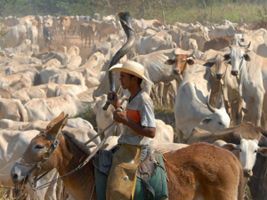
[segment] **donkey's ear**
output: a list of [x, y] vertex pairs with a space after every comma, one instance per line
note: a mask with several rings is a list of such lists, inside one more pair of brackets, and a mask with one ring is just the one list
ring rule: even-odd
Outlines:
[[47, 126], [45, 132], [51, 136], [55, 136], [54, 137], [60, 132], [67, 122], [68, 116], [69, 115], [65, 115], [63, 111], [60, 115], [50, 121], [50, 122]]

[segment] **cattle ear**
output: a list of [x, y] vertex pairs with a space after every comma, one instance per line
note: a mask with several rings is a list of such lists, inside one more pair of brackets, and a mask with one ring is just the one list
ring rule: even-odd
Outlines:
[[203, 65], [206, 67], [211, 68], [214, 64], [214, 62], [207, 62]]
[[229, 150], [229, 151], [240, 150], [239, 146], [235, 144], [231, 143], [227, 143], [221, 147], [224, 147], [222, 148]]
[[169, 59], [165, 61], [165, 64], [170, 65], [176, 64], [175, 63], [175, 59]]
[[244, 54], [244, 57], [246, 61], [250, 61], [251, 60], [249, 55], [248, 54]]
[[242, 112], [246, 114], [247, 112], [248, 114], [248, 109], [243, 107], [242, 108]]
[[230, 55], [231, 54], [225, 54], [224, 56], [224, 60], [229, 60], [231, 58]]
[[258, 154], [259, 152], [262, 156], [267, 157], [267, 147], [260, 147], [258, 150]]
[[187, 62], [189, 65], [193, 65], [194, 63], [194, 59], [192, 57], [188, 57], [190, 58], [187, 58]]

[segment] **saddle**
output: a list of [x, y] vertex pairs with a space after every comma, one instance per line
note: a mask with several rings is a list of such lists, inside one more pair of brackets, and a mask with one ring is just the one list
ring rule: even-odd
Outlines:
[[[168, 193], [166, 176], [166, 172], [162, 155], [157, 153], [149, 153], [146, 157], [140, 164], [137, 171], [137, 179], [135, 188], [135, 192], [134, 199], [137, 200], [158, 200], [168, 198]], [[96, 155], [93, 160], [95, 175], [96, 190], [97, 196], [97, 200], [105, 200], [106, 190], [106, 183], [110, 168], [112, 164], [112, 156], [116, 149], [110, 151], [104, 150], [100, 150]]]

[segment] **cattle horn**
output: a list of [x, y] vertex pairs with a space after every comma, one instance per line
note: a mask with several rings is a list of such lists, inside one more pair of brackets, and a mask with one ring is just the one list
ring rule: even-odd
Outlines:
[[[129, 13], [130, 12], [120, 12], [118, 15], [120, 19], [120, 22], [127, 37], [127, 41], [126, 42], [116, 53], [113, 57], [109, 65], [109, 68], [117, 63], [129, 50], [133, 45], [135, 40], [134, 30], [133, 29], [131, 23], [131, 19], [132, 19]], [[113, 75], [111, 71], [109, 71], [109, 81], [110, 91], [115, 92], [115, 83]], [[105, 110], [106, 110], [110, 104], [110, 100], [109, 99], [103, 108]]]
[[238, 45], [241, 47], [243, 47], [247, 49], [250, 47], [251, 43], [251, 41], [247, 44], [241, 44], [240, 41], [238, 41]]
[[192, 132], [192, 136], [188, 138], [187, 143], [190, 144], [197, 141], [198, 142], [207, 142], [212, 143], [218, 140], [222, 140], [226, 142], [227, 143], [232, 143], [239, 144], [241, 139], [240, 134], [235, 134], [235, 131], [236, 127], [232, 127], [226, 129], [214, 132], [212, 132], [204, 130], [194, 129]]
[[262, 134], [263, 136], [267, 137], [267, 130], [265, 130], [262, 128], [257, 126], [256, 129], [256, 130]]
[[225, 108], [224, 97], [225, 96], [221, 95], [221, 105], [220, 109]]
[[215, 112], [215, 108], [211, 105], [210, 104], [210, 94], [208, 97], [207, 106], [209, 110], [213, 113]]

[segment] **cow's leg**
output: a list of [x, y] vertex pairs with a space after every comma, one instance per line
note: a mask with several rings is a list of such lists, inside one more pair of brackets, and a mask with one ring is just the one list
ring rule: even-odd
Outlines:
[[267, 92], [264, 97], [263, 106], [262, 121], [262, 127], [265, 129], [267, 129]]
[[161, 106], [163, 106], [163, 97], [165, 100], [166, 96], [162, 95], [164, 94], [164, 91], [165, 83], [161, 82], [159, 84], [158, 82], [157, 90], [157, 94], [156, 95], [158, 99], [158, 104]]
[[162, 105], [167, 105], [168, 108], [170, 106], [169, 95], [169, 91], [171, 84], [169, 83], [164, 83], [162, 94], [162, 99], [161, 101]]
[[261, 126], [261, 118], [263, 110], [263, 103], [264, 97], [264, 93], [260, 91], [258, 91], [256, 96], [253, 98], [255, 98], [255, 102], [254, 103], [255, 109], [252, 109], [253, 114], [252, 115], [252, 121], [253, 119], [253, 118], [255, 119], [254, 124], [257, 126]]

